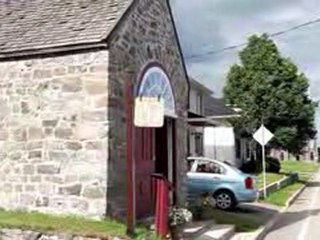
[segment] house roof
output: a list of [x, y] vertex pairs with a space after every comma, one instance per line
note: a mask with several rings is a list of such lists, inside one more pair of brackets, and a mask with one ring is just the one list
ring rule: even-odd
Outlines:
[[213, 94], [213, 91], [212, 91], [204, 85], [198, 81], [193, 78], [194, 77], [188, 76], [191, 86], [191, 88], [195, 88], [206, 93], [210, 95]]
[[78, 45], [89, 43], [95, 43], [103, 41], [109, 35], [113, 28], [129, 6], [134, 0], [0, 0], [0, 58], [12, 52], [19, 52], [59, 47], [63, 46]]
[[237, 115], [237, 112], [232, 109], [233, 108], [228, 107], [224, 104], [222, 99], [220, 99], [212, 97], [207, 97], [205, 100], [204, 104], [205, 108], [205, 116], [211, 117], [212, 116], [224, 116], [233, 115]]

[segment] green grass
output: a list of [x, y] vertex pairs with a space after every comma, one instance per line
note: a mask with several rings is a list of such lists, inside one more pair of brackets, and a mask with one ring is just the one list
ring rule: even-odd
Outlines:
[[[271, 183], [276, 182], [283, 178], [285, 174], [287, 174], [291, 172], [295, 172], [299, 174], [299, 179], [302, 181], [307, 181], [312, 173], [316, 171], [319, 167], [319, 164], [316, 163], [306, 162], [288, 161], [285, 161], [281, 162], [281, 171], [279, 174], [273, 173], [266, 173], [266, 175], [267, 185]], [[263, 174], [261, 173], [257, 175], [257, 186], [259, 190], [263, 187]]]
[[286, 173], [293, 172], [297, 172], [299, 175], [299, 179], [303, 181], [306, 181], [310, 178], [311, 174], [319, 169], [319, 164], [310, 162], [296, 161], [285, 161], [281, 162], [281, 171]]
[[[107, 219], [103, 221], [93, 220], [78, 217], [68, 216], [56, 216], [33, 212], [12, 211], [8, 211], [0, 210], [0, 228], [17, 228], [25, 230], [33, 230], [45, 232], [60, 232], [86, 236], [91, 237], [98, 237], [107, 238], [111, 236], [116, 236], [127, 239], [126, 234], [126, 229], [124, 225], [115, 221]], [[137, 229], [135, 239], [142, 239], [150, 233], [146, 230], [142, 229]], [[152, 237], [147, 239], [153, 239]]]
[[281, 173], [286, 174], [291, 172], [295, 172], [299, 174], [299, 181], [294, 183], [293, 184], [279, 190], [270, 194], [269, 195], [266, 199], [262, 200], [264, 202], [270, 203], [279, 206], [284, 206], [287, 200], [301, 187], [307, 182], [314, 172], [318, 170], [320, 165], [316, 163], [296, 161], [284, 161], [282, 162], [281, 163]]
[[[266, 179], [267, 185], [268, 185], [274, 182], [278, 181], [284, 177], [284, 174], [268, 173], [266, 173]], [[257, 176], [257, 188], [260, 189], [263, 187], [263, 175], [262, 173], [258, 175]]]
[[223, 211], [218, 209], [210, 208], [209, 207], [204, 210], [204, 214], [203, 215], [202, 220], [209, 220], [214, 219], [217, 224], [227, 224], [234, 225], [235, 227], [236, 232], [248, 232], [253, 231], [257, 229], [262, 225], [261, 221], [258, 216], [256, 218], [255, 216], [251, 214], [250, 216], [245, 216], [236, 212], [231, 212]]
[[284, 188], [270, 194], [266, 199], [262, 200], [262, 202], [266, 202], [274, 205], [281, 206], [285, 206], [286, 202], [299, 188], [303, 186], [303, 183], [299, 181], [300, 182], [297, 182]]

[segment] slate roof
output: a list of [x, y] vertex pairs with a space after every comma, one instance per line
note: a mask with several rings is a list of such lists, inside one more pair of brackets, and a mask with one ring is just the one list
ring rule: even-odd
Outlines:
[[0, 0], [0, 56], [10, 52], [30, 50], [35, 50], [80, 44], [100, 42], [106, 38], [119, 19], [134, 0]]
[[237, 114], [232, 108], [228, 107], [224, 104], [222, 99], [220, 99], [212, 97], [207, 97], [205, 100], [205, 116], [222, 116], [235, 115]]

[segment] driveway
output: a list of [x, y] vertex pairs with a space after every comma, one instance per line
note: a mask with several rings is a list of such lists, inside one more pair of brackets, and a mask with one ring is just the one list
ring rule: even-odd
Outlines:
[[276, 207], [258, 203], [254, 203], [250, 204], [240, 204], [238, 207], [231, 211], [223, 211], [216, 209], [208, 208], [205, 212], [202, 220], [214, 220], [218, 224], [227, 224], [234, 225], [237, 232], [247, 232], [254, 231], [260, 227], [264, 225], [278, 213], [279, 209]]

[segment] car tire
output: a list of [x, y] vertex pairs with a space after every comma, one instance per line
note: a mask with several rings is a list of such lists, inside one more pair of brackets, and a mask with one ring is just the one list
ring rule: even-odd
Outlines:
[[237, 203], [236, 199], [234, 195], [231, 191], [225, 190], [220, 190], [214, 194], [215, 204], [216, 202], [216, 208], [223, 210], [230, 210], [234, 208], [237, 204]]

